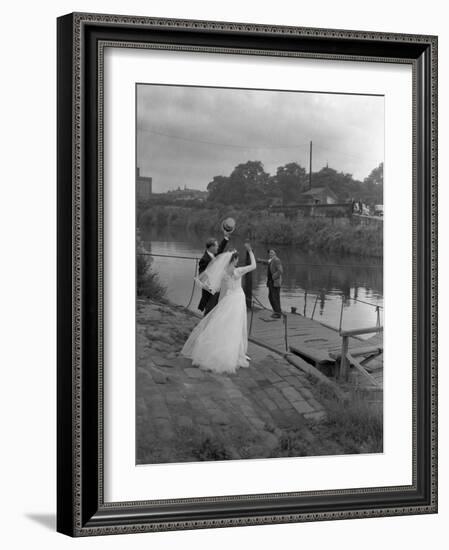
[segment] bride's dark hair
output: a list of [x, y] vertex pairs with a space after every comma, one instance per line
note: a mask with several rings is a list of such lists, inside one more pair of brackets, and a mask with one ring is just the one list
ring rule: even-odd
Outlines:
[[237, 259], [239, 258], [239, 253], [236, 251], [234, 251], [231, 256], [229, 263], [231, 264], [232, 263]]

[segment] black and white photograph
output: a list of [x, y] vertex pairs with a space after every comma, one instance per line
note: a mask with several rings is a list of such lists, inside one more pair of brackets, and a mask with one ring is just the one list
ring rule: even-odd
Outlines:
[[55, 3], [7, 3], [4, 16], [1, 101], [6, 154], [2, 160], [2, 373], [2, 547], [8, 550], [73, 550], [78, 538], [83, 550], [163, 550], [271, 550], [286, 547], [334, 550], [388, 550], [397, 539], [405, 550], [444, 549], [449, 524], [449, 430], [443, 428], [449, 413], [449, 372], [442, 363], [449, 326], [449, 257], [443, 236], [449, 233], [449, 184], [449, 165], [437, 154], [449, 148], [447, 95], [449, 90], [447, 3], [405, 4], [379, 0], [372, 10], [354, 0], [310, 2], [219, 2], [168, 0], [76, 3], [65, 0]]
[[384, 95], [292, 90], [230, 88], [152, 84], [136, 83], [136, 443], [136, 465], [150, 464], [383, 453], [383, 244]]

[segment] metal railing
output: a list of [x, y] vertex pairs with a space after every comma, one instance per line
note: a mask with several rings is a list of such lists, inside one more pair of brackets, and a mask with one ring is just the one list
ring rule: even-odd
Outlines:
[[[383, 306], [379, 304], [375, 304], [353, 297], [349, 297], [342, 293], [340, 296], [341, 300], [341, 304], [338, 328], [334, 328], [340, 332], [342, 331], [343, 316], [345, 303], [350, 300], [364, 304], [375, 308], [376, 314], [376, 326], [380, 326], [380, 310], [383, 309]], [[307, 296], [311, 295], [315, 295], [314, 303], [310, 317], [311, 320], [314, 320], [317, 304], [320, 299], [325, 302], [326, 294], [324, 290], [314, 293], [309, 292], [311, 291], [304, 291], [304, 303], [303, 316], [307, 318]], [[292, 313], [296, 313], [297, 309], [296, 307], [292, 307]]]
[[342, 333], [342, 324], [344, 308], [345, 301], [348, 299], [374, 307], [376, 312], [376, 327], [380, 327], [380, 310], [384, 307], [379, 304], [375, 304], [361, 300], [357, 298], [350, 298], [352, 297], [347, 298], [343, 295], [341, 295], [341, 308], [339, 326], [339, 332]]

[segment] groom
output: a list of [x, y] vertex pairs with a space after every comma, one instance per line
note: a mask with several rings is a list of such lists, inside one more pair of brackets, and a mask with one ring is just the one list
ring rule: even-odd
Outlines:
[[[229, 241], [229, 233], [223, 230], [223, 238], [220, 244], [218, 242], [215, 238], [209, 238], [206, 243], [206, 249], [203, 255], [199, 261], [199, 274], [203, 272], [214, 257], [222, 253], [225, 249]], [[201, 299], [198, 306], [198, 309], [203, 312], [205, 316], [213, 309], [218, 302], [219, 296], [219, 292], [213, 295], [203, 288]]]

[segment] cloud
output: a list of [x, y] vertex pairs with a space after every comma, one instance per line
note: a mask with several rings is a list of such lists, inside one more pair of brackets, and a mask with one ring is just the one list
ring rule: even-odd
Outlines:
[[277, 91], [155, 85], [139, 85], [137, 96], [137, 161], [143, 175], [153, 176], [154, 191], [159, 192], [185, 185], [203, 190], [215, 175], [228, 175], [237, 164], [251, 160], [261, 160], [269, 173], [274, 173], [279, 165], [295, 161], [308, 168], [309, 142], [313, 140], [313, 170], [318, 170], [328, 162], [331, 167], [352, 174], [361, 180], [384, 159], [384, 97], [376, 96]]

